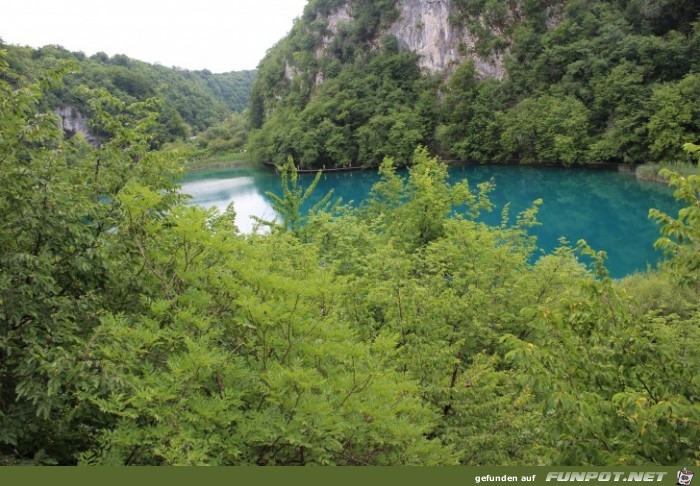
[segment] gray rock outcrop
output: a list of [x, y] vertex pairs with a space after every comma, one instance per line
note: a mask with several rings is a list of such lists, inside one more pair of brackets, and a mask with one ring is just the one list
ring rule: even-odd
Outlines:
[[88, 143], [96, 147], [99, 143], [97, 138], [90, 130], [87, 119], [74, 107], [69, 105], [64, 105], [55, 109], [54, 112], [60, 119], [60, 125], [62, 129], [69, 137], [78, 134], [82, 135]]
[[473, 61], [478, 74], [484, 77], [502, 79], [505, 73], [502, 53], [493, 55], [486, 59], [474, 54], [474, 48], [478, 39], [466, 28], [456, 27], [449, 21], [452, 7], [450, 0], [399, 0], [397, 7], [401, 13], [398, 20], [389, 27], [388, 32], [396, 37], [401, 49], [413, 51], [420, 55], [419, 66], [425, 71], [432, 73], [449, 70], [469, 59]]
[[[431, 74], [442, 71], [449, 71], [467, 60], [472, 60], [479, 76], [502, 80], [505, 74], [504, 53], [494, 53], [486, 59], [476, 54], [475, 49], [478, 38], [466, 28], [453, 25], [450, 21], [452, 5], [450, 0], [398, 0], [399, 18], [382, 33], [396, 36], [400, 49], [412, 51], [420, 55], [419, 66], [423, 71]], [[316, 56], [320, 58], [338, 33], [341, 26], [354, 21], [346, 5], [342, 5], [327, 16], [318, 18], [325, 22], [327, 32], [316, 52]], [[289, 66], [285, 66], [285, 74], [289, 80], [298, 74]], [[316, 81], [317, 86], [323, 81], [323, 75], [318, 75]]]

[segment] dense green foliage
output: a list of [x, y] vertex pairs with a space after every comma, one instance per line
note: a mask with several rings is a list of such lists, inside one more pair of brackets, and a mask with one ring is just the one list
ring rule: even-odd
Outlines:
[[196, 139], [196, 144], [199, 148], [207, 150], [211, 153], [217, 153], [235, 150], [239, 151], [244, 150], [247, 144], [250, 127], [248, 118], [245, 114], [233, 113], [220, 123], [209, 128], [200, 134]]
[[393, 154], [402, 162], [409, 161], [413, 148], [429, 133], [431, 125], [428, 114], [436, 100], [423, 94], [419, 88], [425, 85], [415, 64], [416, 57], [410, 53], [399, 54], [385, 50], [369, 59], [358, 60], [352, 67], [345, 68], [337, 77], [326, 80], [316, 95], [299, 112], [299, 105], [290, 101], [290, 105], [279, 104], [273, 116], [260, 131], [253, 132], [250, 144], [256, 160], [277, 161], [282, 154], [292, 156], [301, 167], [342, 166], [357, 165], [360, 160], [365, 165], [377, 165], [386, 157]]
[[[671, 258], [661, 270], [615, 282], [606, 277], [604, 257], [580, 241], [530, 263], [535, 246], [526, 229], [536, 223], [538, 200], [511, 223], [506, 207], [500, 229], [474, 221], [479, 212], [493, 209], [488, 197], [491, 185], [448, 184], [446, 169], [422, 147], [414, 151], [407, 180], [397, 175], [391, 158], [381, 164], [382, 179], [366, 205], [356, 210], [335, 206], [333, 214], [320, 208], [305, 216], [298, 211], [307, 195], [291, 165], [277, 207], [286, 218], [265, 234], [239, 235], [233, 208], [222, 214], [185, 205], [173, 181], [175, 163], [167, 154], [149, 151], [149, 134], [160, 113], [153, 102], [124, 103], [103, 91], [90, 101], [97, 121], [113, 135], [97, 149], [76, 138], [64, 140], [52, 117], [40, 111], [42, 92], [56, 87], [59, 73], [43, 72], [28, 79], [0, 62], [0, 361], [0, 464], [246, 464], [285, 465], [340, 464], [700, 464], [700, 353], [700, 266], [700, 178], [669, 176], [686, 206], [677, 216], [651, 212], [662, 223], [660, 244]], [[470, 218], [450, 217], [454, 205], [467, 205]]]
[[250, 100], [250, 93], [257, 74], [256, 70], [234, 71], [226, 73], [211, 73], [206, 70], [202, 71], [194, 71], [194, 73], [205, 80], [208, 87], [208, 91], [213, 95], [215, 99], [223, 101], [232, 112], [241, 113], [244, 109], [248, 107]]
[[[421, 143], [446, 157], [480, 162], [517, 161], [524, 163], [643, 163], [651, 161], [689, 161], [688, 155], [680, 149], [685, 142], [700, 140], [700, 4], [693, 0], [553, 0], [453, 1], [450, 22], [456, 28], [468, 31], [478, 39], [473, 53], [462, 45], [463, 64], [433, 78], [421, 74], [415, 66], [416, 57], [397, 49], [397, 40], [381, 30], [397, 18], [395, 2], [311, 1], [289, 36], [272, 49], [259, 66], [260, 76], [253, 88], [251, 149], [258, 160], [280, 163], [292, 155], [301, 166], [379, 165], [385, 155], [395, 154], [398, 163], [407, 163], [415, 143]], [[482, 78], [470, 58], [503, 58], [505, 73], [503, 80]], [[333, 35], [324, 19], [339, 6], [347, 6], [351, 20], [339, 23]]]
[[233, 112], [240, 113], [248, 106], [251, 87], [256, 75], [256, 71], [245, 71], [214, 74], [206, 70], [192, 71], [149, 64], [120, 55], [110, 57], [102, 52], [87, 58], [83, 53], [70, 52], [58, 46], [48, 46], [38, 49], [14, 46], [3, 46], [8, 51], [6, 60], [13, 70], [29, 77], [49, 67], [69, 63], [74, 67], [73, 72], [65, 78], [64, 84], [47, 94], [42, 101], [42, 107], [52, 109], [62, 106], [71, 106], [91, 119], [93, 114], [82, 87], [86, 86], [93, 89], [104, 89], [123, 102], [129, 104], [157, 97], [163, 101], [158, 110], [158, 122], [153, 128], [152, 146], [158, 146], [163, 143], [185, 138], [221, 123]]

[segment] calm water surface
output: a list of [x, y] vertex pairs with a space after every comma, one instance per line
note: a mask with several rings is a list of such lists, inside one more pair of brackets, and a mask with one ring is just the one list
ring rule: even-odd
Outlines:
[[[537, 218], [543, 224], [532, 229], [531, 233], [537, 237], [538, 245], [544, 252], [550, 252], [558, 246], [558, 239], [562, 236], [573, 243], [584, 238], [595, 250], [605, 250], [608, 254], [608, 267], [613, 277], [619, 277], [654, 266], [662, 257], [652, 246], [658, 235], [658, 226], [647, 218], [649, 208], [657, 208], [675, 215], [681, 206], [673, 199], [671, 190], [660, 184], [636, 180], [633, 175], [593, 170], [512, 166], [465, 166], [450, 168], [451, 183], [467, 177], [472, 188], [478, 183], [493, 179], [497, 187], [490, 197], [496, 209], [480, 218], [486, 223], [500, 225], [501, 208], [510, 201], [510, 218], [513, 222], [517, 213], [529, 207], [536, 198], [544, 199]], [[183, 180], [182, 191], [193, 196], [192, 203], [208, 207], [215, 207], [222, 211], [232, 202], [237, 213], [237, 224], [241, 231], [250, 232], [253, 228], [252, 215], [272, 220], [276, 215], [265, 192], [281, 193], [279, 178], [274, 172], [263, 168], [242, 167], [197, 171], [187, 174]], [[335, 197], [341, 197], [344, 203], [359, 204], [366, 198], [372, 186], [379, 178], [375, 171], [330, 173], [323, 176], [314, 194], [316, 201], [333, 188]], [[302, 181], [308, 183], [313, 179], [313, 175], [302, 175]]]

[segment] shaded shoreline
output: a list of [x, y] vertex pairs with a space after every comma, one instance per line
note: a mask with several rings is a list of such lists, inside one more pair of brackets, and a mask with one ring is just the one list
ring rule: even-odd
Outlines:
[[245, 160], [235, 160], [228, 162], [214, 162], [201, 165], [197, 165], [192, 167], [188, 166], [183, 167], [188, 171], [196, 171], [223, 168], [248, 167], [256, 167], [259, 165], [252, 162]]
[[[463, 166], [467, 167], [478, 166], [507, 166], [538, 167], [562, 169], [580, 169], [603, 170], [634, 174], [638, 165], [628, 164], [606, 163], [582, 164], [575, 164], [567, 165], [555, 162], [546, 162], [534, 164], [523, 164], [516, 160], [502, 162], [484, 163], [467, 161], [455, 159], [439, 159], [439, 161], [451, 166]], [[369, 170], [377, 170], [380, 166], [353, 166], [349, 167], [340, 167], [304, 169], [297, 167], [297, 172], [301, 174], [306, 173], [315, 173], [319, 172], [326, 173], [345, 172]], [[269, 162], [263, 162], [260, 164], [251, 163], [252, 165], [263, 166], [274, 170], [278, 170], [276, 164]]]
[[[666, 180], [659, 177], [651, 177], [642, 175], [640, 169], [645, 165], [631, 164], [605, 163], [579, 164], [567, 165], [555, 162], [548, 162], [533, 164], [523, 164], [516, 160], [501, 162], [487, 163], [473, 162], [455, 159], [439, 159], [447, 165], [457, 167], [462, 166], [466, 167], [481, 166], [507, 166], [538, 167], [560, 169], [578, 169], [612, 171], [634, 175], [637, 179], [667, 184]], [[277, 165], [271, 162], [254, 162], [248, 159], [233, 159], [235, 160], [205, 162], [191, 166], [183, 166], [188, 171], [195, 171], [230, 168], [247, 167], [258, 167], [277, 171]], [[378, 166], [351, 166], [347, 167], [296, 168], [299, 174], [314, 174], [318, 172], [327, 173], [336, 173], [378, 170]]]
[[[351, 166], [352, 167], [339, 167], [325, 168], [325, 165], [323, 168], [307, 169], [302, 169], [297, 167], [297, 173], [301, 174], [308, 173], [315, 173], [319, 172], [326, 173], [349, 172], [354, 171], [371, 170], [375, 170], [379, 168], [377, 167]], [[262, 165], [263, 166], [277, 171], [277, 165], [271, 162], [263, 162]]]

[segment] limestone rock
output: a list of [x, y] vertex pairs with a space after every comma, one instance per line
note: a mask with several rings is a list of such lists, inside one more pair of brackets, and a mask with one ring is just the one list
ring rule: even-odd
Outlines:
[[505, 73], [503, 55], [494, 55], [487, 59], [481, 58], [473, 52], [477, 39], [468, 29], [456, 27], [450, 23], [451, 4], [450, 0], [400, 0], [398, 6], [400, 13], [399, 19], [390, 26], [388, 33], [396, 37], [401, 49], [413, 51], [420, 55], [419, 66], [425, 71], [432, 73], [449, 70], [469, 59], [474, 62], [477, 73], [484, 77], [502, 79]]
[[75, 107], [68, 105], [64, 105], [55, 109], [54, 112], [60, 119], [60, 125], [63, 131], [69, 136], [73, 136], [77, 134], [81, 134], [87, 142], [94, 146], [98, 146], [98, 139], [90, 130], [87, 120]]

